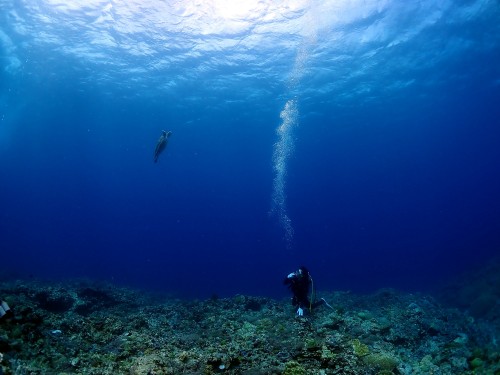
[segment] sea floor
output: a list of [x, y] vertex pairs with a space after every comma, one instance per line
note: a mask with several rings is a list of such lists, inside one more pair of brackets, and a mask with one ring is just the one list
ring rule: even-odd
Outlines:
[[478, 319], [456, 309], [445, 307], [429, 295], [411, 294], [385, 289], [370, 295], [358, 295], [347, 292], [322, 292], [317, 295], [326, 299], [333, 308], [322, 305], [303, 317], [296, 317], [289, 299], [277, 300], [254, 296], [237, 295], [231, 298], [213, 298], [206, 300], [181, 300], [116, 286], [82, 280], [62, 283], [17, 280], [0, 282], [0, 297], [10, 304], [12, 314], [0, 320], [0, 374], [127, 374], [134, 375], [173, 374], [242, 374], [246, 375], [363, 374], [385, 375], [396, 374], [500, 374], [499, 324]]

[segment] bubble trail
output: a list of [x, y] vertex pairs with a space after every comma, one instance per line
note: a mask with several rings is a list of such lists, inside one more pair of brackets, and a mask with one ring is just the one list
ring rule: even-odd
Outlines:
[[274, 144], [273, 159], [274, 170], [275, 174], [273, 182], [272, 204], [271, 213], [277, 217], [283, 229], [287, 249], [291, 249], [293, 245], [294, 229], [290, 218], [287, 213], [286, 194], [286, 185], [287, 165], [288, 161], [294, 150], [294, 143], [293, 130], [298, 124], [298, 98], [300, 94], [300, 82], [305, 73], [310, 54], [310, 50], [316, 39], [316, 33], [315, 20], [317, 19], [314, 7], [305, 17], [310, 21], [306, 23], [304, 40], [298, 47], [294, 62], [286, 83], [289, 97], [294, 98], [288, 100], [280, 113], [281, 123], [277, 129], [278, 141]]
[[273, 161], [275, 175], [273, 183], [272, 206], [271, 212], [277, 216], [284, 231], [285, 238], [288, 249], [292, 246], [294, 231], [291, 220], [287, 214], [285, 189], [286, 185], [287, 164], [288, 160], [294, 149], [293, 128], [298, 124], [298, 116], [297, 101], [294, 99], [290, 99], [286, 103], [280, 115], [282, 121], [280, 125], [277, 129], [278, 141], [274, 144]]

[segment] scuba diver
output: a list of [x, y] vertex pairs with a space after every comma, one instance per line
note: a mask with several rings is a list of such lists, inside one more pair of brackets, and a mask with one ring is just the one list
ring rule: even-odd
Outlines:
[[7, 315], [7, 314], [12, 313], [11, 310], [9, 306], [5, 301], [1, 300], [0, 301], [0, 319]]
[[[313, 302], [315, 296], [313, 280], [309, 272], [305, 266], [301, 266], [298, 270], [289, 274], [284, 280], [284, 284], [287, 285], [293, 294], [292, 301], [292, 305], [297, 308], [297, 316], [304, 316], [304, 309], [309, 309], [310, 313], [313, 308], [324, 304], [330, 308], [333, 309], [326, 301], [323, 297], [319, 301]], [[309, 290], [311, 288], [312, 300], [308, 298]]]
[[167, 132], [163, 130], [162, 129], [162, 134], [159, 139], [156, 146], [154, 156], [154, 162], [157, 163], [160, 153], [165, 149], [168, 142], [168, 137], [173, 133], [169, 131]]

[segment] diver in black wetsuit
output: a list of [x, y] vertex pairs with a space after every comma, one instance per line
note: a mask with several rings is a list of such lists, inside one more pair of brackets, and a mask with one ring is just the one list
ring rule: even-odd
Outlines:
[[310, 288], [314, 298], [314, 293], [313, 280], [309, 272], [306, 267], [302, 266], [298, 270], [288, 275], [284, 280], [284, 284], [287, 285], [293, 294], [292, 301], [292, 305], [297, 308], [297, 316], [304, 316], [304, 309], [309, 309], [310, 312], [313, 308], [323, 304], [327, 305], [329, 308], [333, 308], [323, 298], [315, 302], [311, 301], [308, 296]]

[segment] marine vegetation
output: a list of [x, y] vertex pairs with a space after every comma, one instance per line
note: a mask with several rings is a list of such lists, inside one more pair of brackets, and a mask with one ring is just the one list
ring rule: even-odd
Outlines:
[[438, 301], [427, 295], [407, 294], [388, 289], [369, 295], [357, 295], [346, 292], [321, 293], [335, 309], [319, 307], [310, 314], [297, 318], [288, 299], [278, 300], [262, 297], [238, 295], [231, 298], [213, 298], [202, 301], [177, 299], [167, 296], [149, 295], [143, 291], [80, 280], [62, 284], [17, 280], [0, 283], [0, 294], [12, 307], [13, 315], [0, 321], [0, 374], [125, 374], [132, 375], [173, 374], [207, 375], [218, 374], [267, 375], [358, 374], [386, 375], [453, 374], [500, 374], [500, 349], [496, 340], [499, 330], [498, 325], [478, 319], [456, 309], [442, 306]]

